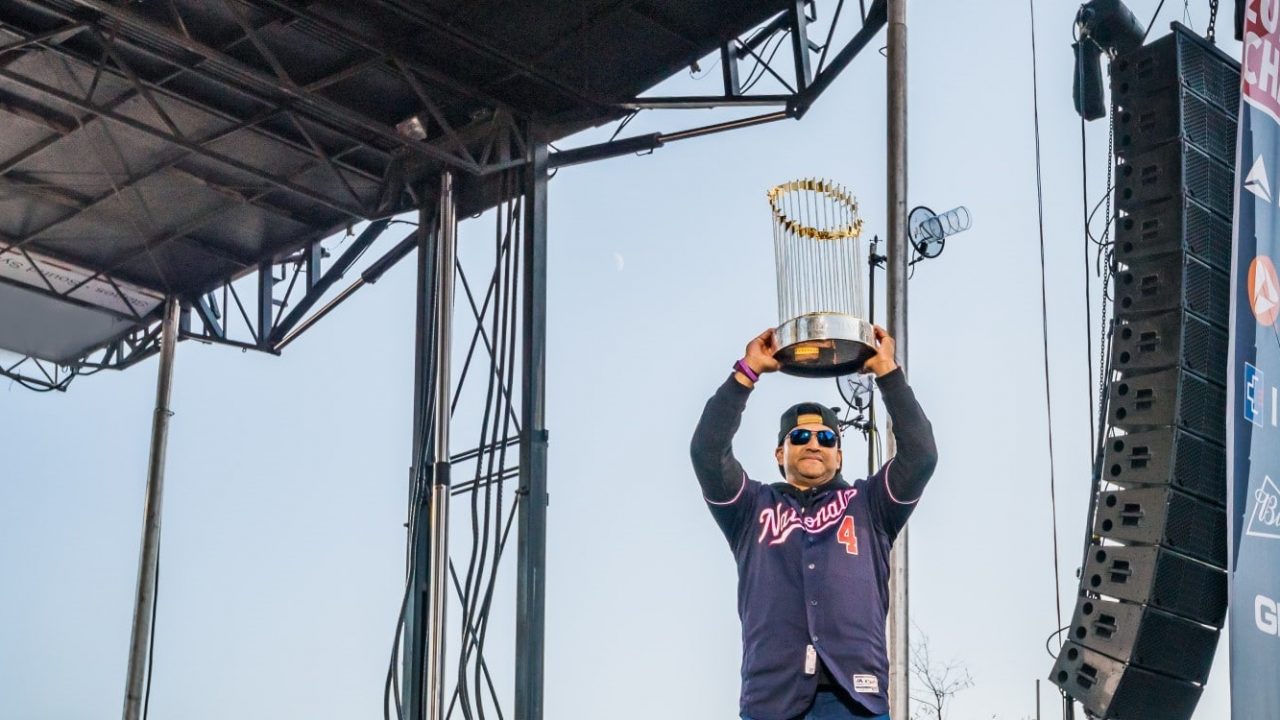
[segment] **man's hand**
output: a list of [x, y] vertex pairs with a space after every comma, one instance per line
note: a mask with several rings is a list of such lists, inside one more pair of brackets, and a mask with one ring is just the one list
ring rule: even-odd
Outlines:
[[743, 360], [755, 373], [760, 374], [778, 371], [781, 365], [774, 357], [778, 350], [773, 328], [770, 328], [751, 340], [746, 347]]
[[883, 327], [876, 325], [874, 329], [874, 336], [878, 346], [876, 354], [867, 360], [860, 372], [865, 373], [873, 373], [878, 377], [882, 377], [898, 368], [895, 357], [896, 343]]

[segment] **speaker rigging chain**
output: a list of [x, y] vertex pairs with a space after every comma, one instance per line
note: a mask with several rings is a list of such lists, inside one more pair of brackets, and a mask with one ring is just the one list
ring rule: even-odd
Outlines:
[[[1107, 386], [1104, 370], [1110, 343], [1107, 318], [1110, 282], [1113, 273], [1114, 241], [1111, 234], [1116, 219], [1112, 211], [1114, 158], [1114, 125], [1112, 121], [1113, 108], [1108, 105], [1108, 148], [1106, 158], [1106, 190], [1101, 198], [1089, 212], [1087, 190], [1087, 137], [1085, 131], [1085, 119], [1081, 118], [1082, 210], [1088, 211], [1084, 225], [1086, 240], [1085, 290], [1086, 296], [1086, 367], [1091, 373], [1092, 345], [1092, 330], [1091, 311], [1092, 294], [1088, 263], [1088, 246], [1091, 241], [1097, 248], [1094, 264], [1094, 271], [1102, 280], [1099, 340], [1100, 358], [1096, 397], [1093, 393], [1092, 377], [1088, 377], [1090, 451], [1094, 452], [1099, 445], [1094, 423], [1095, 408], [1102, 405]], [[1101, 235], [1095, 238], [1092, 233], [1092, 221], [1097, 212], [1105, 204], [1105, 222]]]
[[1209, 20], [1206, 34], [1206, 38], [1212, 43], [1216, 44], [1216, 23], [1219, 7], [1219, 0], [1209, 0], [1210, 13]]
[[[1086, 387], [1086, 398], [1089, 410], [1088, 416], [1090, 425], [1089, 429], [1090, 447], [1095, 444], [1092, 423], [1094, 400], [1092, 385], [1092, 332], [1090, 260], [1089, 256], [1091, 237], [1089, 224], [1093, 214], [1088, 212], [1088, 162], [1086, 123], [1085, 117], [1082, 113], [1079, 118], [1081, 147], [1081, 165], [1082, 169], [1081, 182], [1082, 215], [1084, 213], [1084, 284], [1086, 345], [1085, 360], [1087, 382]], [[1104, 237], [1110, 226], [1110, 219], [1104, 229]], [[1081, 79], [1083, 85], [1083, 74], [1079, 74]], [[1083, 96], [1083, 89], [1079, 91]]]

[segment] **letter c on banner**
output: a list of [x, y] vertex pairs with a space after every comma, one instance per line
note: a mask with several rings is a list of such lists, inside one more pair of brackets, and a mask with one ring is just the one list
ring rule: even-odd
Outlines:
[[1262, 42], [1262, 38], [1254, 32], [1246, 32], [1244, 42], [1245, 49], [1243, 66], [1245, 79], [1248, 85], [1252, 86], [1256, 86], [1258, 82], [1258, 78], [1254, 68], [1256, 68], [1258, 63], [1258, 53], [1255, 48], [1261, 48]]

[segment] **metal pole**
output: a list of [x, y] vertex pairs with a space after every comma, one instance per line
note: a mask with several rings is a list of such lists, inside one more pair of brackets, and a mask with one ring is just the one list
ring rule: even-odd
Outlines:
[[441, 174], [438, 253], [436, 257], [435, 330], [434, 358], [435, 376], [435, 393], [433, 409], [433, 466], [429, 520], [430, 534], [430, 568], [427, 646], [427, 717], [431, 720], [444, 720], [446, 603], [448, 582], [448, 523], [450, 476], [449, 432], [452, 389], [450, 366], [451, 333], [456, 255], [456, 214], [453, 177], [449, 170]]
[[515, 717], [519, 720], [543, 720], [543, 665], [545, 634], [545, 590], [548, 432], [545, 427], [545, 399], [548, 152], [545, 143], [532, 144], [532, 157], [526, 171], [525, 187], [524, 272], [523, 301], [521, 425], [517, 590], [517, 609], [515, 688]]
[[1041, 720], [1041, 710], [1040, 687], [1040, 679], [1036, 679], [1035, 687], [1036, 689], [1036, 694], [1035, 705], [1036, 711], [1035, 720]]
[[[868, 426], [871, 430], [867, 435], [867, 455], [868, 477], [873, 476], [878, 469], [878, 457], [876, 457], [876, 442], [875, 433], [877, 433], [874, 390], [868, 396], [870, 400], [868, 406]], [[878, 267], [875, 258], [878, 238], [873, 241], [869, 250], [868, 263], [869, 278], [868, 289], [868, 322], [875, 324], [875, 313], [876, 287], [875, 278]]]
[[[887, 270], [887, 330], [896, 339], [898, 362], [906, 372], [908, 365], [908, 300], [907, 283], [908, 245], [907, 236], [907, 50], [906, 0], [888, 0], [887, 129], [888, 221]], [[908, 604], [908, 528], [903, 528], [890, 555], [890, 604], [888, 624], [890, 671], [890, 716], [898, 719], [909, 718], [909, 656], [910, 650]], [[896, 445], [890, 432], [888, 442], [890, 457], [896, 453]]]
[[435, 457], [431, 443], [433, 414], [435, 371], [434, 367], [436, 263], [440, 236], [438, 224], [438, 207], [423, 206], [419, 212], [419, 227], [416, 234], [417, 254], [417, 285], [416, 290], [413, 449], [410, 477], [409, 518], [408, 588], [405, 602], [403, 670], [404, 719], [421, 720], [425, 719], [427, 634], [427, 594], [429, 589], [431, 545], [428, 525], [424, 521], [429, 513], [432, 471]]
[[171, 296], [166, 299], [162, 324], [161, 349], [144, 510], [144, 524], [129, 656], [123, 716], [124, 720], [136, 720], [140, 717], [149, 657], [159, 556], [163, 488], [168, 429], [171, 415], [170, 404], [173, 369], [180, 314], [178, 298]]

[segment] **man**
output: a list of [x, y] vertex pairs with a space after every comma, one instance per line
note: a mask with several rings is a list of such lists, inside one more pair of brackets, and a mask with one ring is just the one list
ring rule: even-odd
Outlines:
[[738, 569], [738, 603], [743, 642], [741, 716], [744, 720], [842, 720], [850, 718], [888, 718], [885, 624], [888, 607], [889, 552], [934, 470], [937, 455], [931, 428], [894, 358], [895, 341], [880, 327], [874, 328], [877, 351], [862, 370], [875, 374], [884, 404], [892, 418], [897, 455], [872, 476], [849, 485], [840, 475], [842, 459], [838, 420], [831, 408], [804, 402], [783, 412], [775, 458], [786, 482], [764, 484], [748, 478], [730, 447], [749, 394], [762, 375], [779, 370], [772, 329], [751, 340], [732, 374], [707, 403], [690, 446], [695, 471], [709, 509], [732, 547]]

